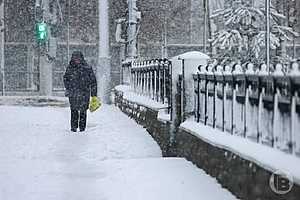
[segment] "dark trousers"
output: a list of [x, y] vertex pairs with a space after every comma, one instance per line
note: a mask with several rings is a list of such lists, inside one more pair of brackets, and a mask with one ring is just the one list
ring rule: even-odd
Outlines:
[[87, 111], [85, 110], [80, 110], [82, 111], [76, 110], [72, 110], [71, 108], [71, 129], [73, 130], [77, 130], [78, 126], [80, 130], [80, 131], [84, 131], [86, 127]]

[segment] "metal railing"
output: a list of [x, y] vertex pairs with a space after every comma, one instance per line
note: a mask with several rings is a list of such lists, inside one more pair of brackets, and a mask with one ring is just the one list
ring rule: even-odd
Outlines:
[[265, 65], [262, 65], [260, 70], [255, 72], [251, 63], [247, 65], [248, 69], [244, 72], [240, 65], [236, 65], [232, 72], [230, 66], [216, 66], [214, 71], [212, 67], [201, 66], [197, 74], [193, 74], [194, 86], [194, 111], [196, 121], [228, 133], [234, 135], [240, 136], [262, 144], [268, 145], [286, 152], [300, 156], [300, 91], [300, 73], [298, 63], [293, 63], [289, 73], [283, 73], [281, 64], [277, 64], [275, 70], [272, 74], [268, 73]]
[[[130, 68], [130, 80], [131, 86], [135, 92], [139, 95], [147, 97], [150, 99], [160, 103], [168, 105], [168, 112], [170, 111], [171, 105], [171, 79], [172, 81], [171, 75], [172, 67], [170, 61], [166, 59], [154, 59], [156, 60], [151, 60], [139, 62], [132, 62]], [[124, 66], [128, 68], [128, 65]]]
[[[188, 118], [193, 117], [195, 121], [227, 133], [248, 139], [252, 141], [266, 145], [300, 157], [300, 72], [298, 63], [292, 63], [290, 72], [284, 72], [281, 64], [276, 65], [274, 72], [269, 73], [265, 64], [261, 65], [259, 70], [254, 71], [254, 65], [250, 63], [246, 65], [246, 71], [238, 64], [233, 67], [226, 66], [214, 66], [211, 64], [207, 66], [199, 66], [197, 74], [193, 74], [192, 78], [189, 76], [185, 77], [180, 74], [176, 77], [172, 77], [172, 61], [165, 59], [157, 59], [139, 62], [133, 61], [123, 66], [124, 70], [130, 71], [130, 85], [135, 93], [160, 103], [168, 105], [168, 112], [175, 115], [170, 119], [179, 119], [170, 123], [182, 122]], [[193, 79], [194, 90], [185, 91], [183, 87], [183, 82], [188, 82]], [[192, 102], [192, 109], [190, 109], [190, 102]], [[176, 113], [172, 110], [176, 107]]]
[[[39, 86], [40, 82], [39, 79], [40, 79], [38, 70], [34, 72], [24, 71], [9, 71], [5, 72], [5, 77], [4, 81], [1, 73], [0, 78], [0, 93], [2, 93], [4, 87], [4, 93], [7, 92], [39, 92]], [[53, 71], [53, 91], [64, 91], [63, 79], [64, 71]]]
[[0, 79], [0, 85], [1, 85], [0, 89], [1, 93], [10, 92], [38, 92], [39, 90], [39, 72], [19, 71], [6, 71], [5, 74], [5, 78], [4, 80], [1, 74]]

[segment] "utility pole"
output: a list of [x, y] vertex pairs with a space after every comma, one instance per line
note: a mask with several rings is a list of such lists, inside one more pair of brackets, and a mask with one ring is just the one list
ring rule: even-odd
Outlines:
[[162, 56], [163, 58], [167, 58], [168, 56], [168, 48], [167, 44], [168, 46], [167, 33], [168, 32], [167, 25], [167, 21], [166, 16], [165, 14], [164, 19], [163, 34], [162, 32], [163, 38], [162, 37], [163, 41], [163, 45]]
[[5, 74], [4, 51], [4, 47], [5, 43], [4, 36], [5, 31], [4, 27], [5, 23], [4, 18], [4, 1], [2, 0], [0, 6], [0, 38], [0, 46], [1, 50], [0, 55], [0, 66], [2, 77], [2, 96], [6, 95], [5, 94]]
[[203, 52], [206, 53], [207, 51], [207, 0], [203, 0], [204, 17], [204, 31], [203, 35], [204, 33], [203, 40], [203, 46], [204, 44], [203, 49], [204, 49]]
[[108, 11], [109, 7], [108, 6], [108, 0], [99, 0], [98, 8], [99, 10], [99, 51], [98, 49], [99, 54], [97, 70], [96, 75], [97, 79], [98, 91], [98, 95], [104, 103], [110, 103], [111, 75], [111, 66], [109, 52], [109, 24]]
[[67, 6], [68, 10], [67, 25], [67, 55], [68, 59], [67, 59], [69, 62], [70, 58], [70, 0], [68, 0]]
[[52, 64], [51, 62], [56, 53], [56, 39], [51, 36], [51, 30], [49, 27], [50, 23], [56, 22], [56, 17], [52, 17], [57, 14], [55, 13], [52, 15], [50, 12], [49, 0], [36, 0], [36, 21], [37, 25], [36, 28], [37, 40], [39, 47], [39, 79], [40, 84], [39, 85], [39, 89], [40, 95], [45, 96], [52, 96], [52, 90], [53, 86], [52, 81], [53, 74], [52, 69]]
[[[116, 20], [117, 25], [116, 32], [116, 41], [121, 44], [120, 50], [121, 52], [121, 61], [124, 55], [125, 58], [126, 57], [122, 64], [121, 69], [121, 83], [128, 84], [130, 84], [131, 76], [131, 68], [126, 66], [126, 70], [123, 69], [123, 65], [125, 61], [127, 64], [137, 58], [137, 36], [138, 32], [137, 27], [138, 20], [142, 19], [141, 18], [141, 14], [138, 10], [136, 6], [136, 4], [137, 0], [127, 0], [128, 6], [128, 19], [122, 18]], [[121, 37], [122, 33], [122, 25], [123, 21], [128, 23], [127, 34], [127, 41]], [[127, 48], [127, 55], [125, 56], [125, 51]]]
[[28, 75], [27, 73], [26, 78], [26, 88], [32, 90], [34, 90], [35, 89], [34, 84], [34, 53], [34, 49], [30, 39], [31, 39], [30, 36], [32, 36], [28, 33], [32, 33], [28, 31], [26, 38], [27, 37], [26, 43], [27, 41], [27, 58], [26, 67]]
[[126, 57], [125, 53], [126, 49], [126, 43], [125, 39], [122, 38], [122, 24], [127, 21], [126, 20], [125, 18], [120, 18], [116, 20], [117, 25], [116, 28], [116, 37], [115, 35], [116, 42], [120, 44], [120, 60], [119, 60], [121, 64], [120, 73], [121, 74], [120, 79], [120, 83], [123, 84], [123, 62], [125, 61]]
[[[136, 4], [137, 0], [127, 0], [128, 4], [128, 30], [127, 35], [128, 39], [127, 50], [128, 53], [127, 60], [132, 61], [137, 58], [137, 37], [138, 33], [137, 26], [138, 20], [141, 19], [141, 13], [138, 11], [137, 6]], [[127, 83], [130, 83], [131, 78], [131, 67], [128, 67], [125, 74], [123, 74], [124, 77]]]
[[270, 72], [270, 0], [265, 0], [266, 17], [266, 42], [265, 40], [266, 46], [266, 63], [269, 74]]
[[128, 0], [128, 7], [129, 17], [128, 24], [129, 22], [128, 35], [128, 58], [131, 59], [135, 59], [137, 56], [137, 50], [136, 46], [137, 44], [136, 40], [137, 30], [137, 21], [139, 16], [138, 15], [136, 3], [137, 0]]

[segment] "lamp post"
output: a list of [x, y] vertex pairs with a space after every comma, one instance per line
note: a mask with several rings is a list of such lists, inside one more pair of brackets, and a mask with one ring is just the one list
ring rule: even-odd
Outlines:
[[108, 4], [108, 0], [99, 0], [98, 6], [99, 12], [99, 49], [98, 51], [99, 53], [97, 71], [96, 73], [98, 89], [98, 95], [102, 100], [105, 103], [110, 103], [110, 94], [111, 68], [109, 50], [109, 27], [108, 8], [109, 10]]
[[52, 35], [51, 30], [49, 26], [51, 26], [50, 22], [53, 15], [50, 11], [50, 0], [36, 0], [35, 8], [36, 10], [35, 16], [36, 24], [36, 29], [35, 31], [36, 39], [39, 48], [38, 52], [39, 58], [38, 64], [39, 62], [39, 91], [40, 95], [45, 96], [51, 96], [53, 91], [53, 79], [52, 81], [53, 73], [52, 69], [53, 67], [50, 57], [55, 56], [56, 52], [56, 41]]
[[269, 74], [270, 72], [270, 0], [265, 0], [266, 17], [266, 43], [265, 41], [266, 45], [266, 63]]
[[207, 0], [203, 0], [204, 16], [204, 31], [203, 35], [204, 33], [203, 40], [203, 47], [204, 51], [202, 52], [206, 53], [207, 51], [207, 20], [208, 22], [207, 15]]
[[68, 62], [70, 59], [70, 0], [68, 0], [68, 5], [67, 3], [68, 8], [68, 12], [67, 23], [67, 52]]
[[128, 0], [128, 5], [129, 17], [128, 24], [129, 22], [128, 39], [129, 39], [128, 44], [128, 55], [129, 59], [133, 59], [137, 57], [137, 51], [136, 47], [137, 43], [136, 41], [137, 23], [137, 13], [136, 0]]
[[1, 39], [0, 40], [0, 46], [1, 50], [0, 57], [0, 67], [2, 75], [2, 96], [6, 95], [5, 94], [5, 78], [4, 57], [4, 41], [5, 43], [4, 36], [5, 31], [4, 28], [4, 1], [2, 1], [0, 7], [0, 24], [1, 22], [0, 31], [1, 31], [0, 34]]

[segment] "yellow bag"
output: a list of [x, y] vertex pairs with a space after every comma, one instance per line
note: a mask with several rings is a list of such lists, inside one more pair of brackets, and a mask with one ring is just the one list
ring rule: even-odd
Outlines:
[[99, 108], [100, 108], [101, 104], [101, 102], [96, 96], [92, 96], [94, 97], [91, 97], [89, 107], [90, 112], [94, 112], [95, 111]]

